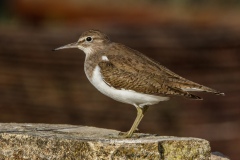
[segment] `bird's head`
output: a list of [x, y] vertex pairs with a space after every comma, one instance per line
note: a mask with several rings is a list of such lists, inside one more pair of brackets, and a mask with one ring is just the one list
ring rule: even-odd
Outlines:
[[95, 30], [91, 30], [87, 31], [82, 34], [77, 42], [72, 43], [59, 47], [55, 49], [54, 50], [54, 51], [62, 49], [75, 48], [77, 48], [83, 51], [86, 55], [89, 54], [93, 53], [100, 50], [104, 49], [105, 45], [108, 45], [106, 44], [110, 43], [110, 39], [103, 33], [99, 31]]

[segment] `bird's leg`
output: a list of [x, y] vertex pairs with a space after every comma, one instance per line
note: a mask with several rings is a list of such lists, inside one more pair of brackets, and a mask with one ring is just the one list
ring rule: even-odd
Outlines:
[[144, 115], [149, 107], [150, 106], [145, 106], [141, 107], [137, 106], [136, 109], [137, 107], [137, 116], [131, 128], [127, 133], [125, 136], [127, 138], [133, 137], [132, 136], [134, 132], [137, 128]]

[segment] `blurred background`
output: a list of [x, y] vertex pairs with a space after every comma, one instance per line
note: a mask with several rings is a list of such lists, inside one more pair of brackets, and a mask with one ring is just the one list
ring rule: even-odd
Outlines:
[[106, 0], [92, 1], [70, 0], [66, 1], [50, 0], [1, 0], [0, 5], [0, 122], [71, 124], [93, 126], [126, 131], [131, 127], [136, 115], [136, 109], [132, 106], [114, 101], [98, 92], [88, 81], [84, 73], [83, 66], [85, 55], [80, 50], [72, 49], [54, 52], [50, 50], [63, 45], [77, 41], [82, 32], [91, 29], [97, 29], [106, 33], [112, 41], [119, 42], [138, 50], [155, 59], [176, 73], [191, 80], [224, 92], [227, 96], [217, 96], [212, 94], [200, 93], [195, 93], [205, 99], [201, 101], [197, 101], [176, 97], [167, 102], [163, 102], [151, 107], [139, 126], [140, 132], [155, 133], [161, 135], [206, 138], [211, 143], [212, 151], [219, 151], [233, 159], [238, 159], [240, 150], [240, 84], [240, 1], [232, 0], [225, 1], [221, 0], [184, 0], [180, 1], [174, 0], [129, 0], [115, 1]]

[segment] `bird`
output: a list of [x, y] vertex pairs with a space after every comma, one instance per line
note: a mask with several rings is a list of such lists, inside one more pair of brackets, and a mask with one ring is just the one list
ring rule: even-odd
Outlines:
[[155, 60], [150, 58], [138, 51], [130, 48], [120, 43], [112, 42], [107, 35], [98, 30], [89, 30], [84, 32], [83, 32], [77, 42], [71, 43], [54, 49], [53, 51], [64, 49], [75, 48], [79, 49], [85, 53], [84, 71], [88, 79], [95, 88], [105, 95], [117, 101], [135, 106], [137, 110], [137, 115], [129, 131], [121, 135], [126, 138], [130, 138], [133, 136], [134, 132], [138, 130], [138, 126], [150, 106], [158, 103], [162, 101], [166, 101], [170, 99], [170, 97], [178, 96], [196, 100], [202, 100], [202, 98], [189, 92], [196, 91], [209, 92], [218, 95], [224, 95], [224, 93], [189, 80], [182, 77], [168, 69]]

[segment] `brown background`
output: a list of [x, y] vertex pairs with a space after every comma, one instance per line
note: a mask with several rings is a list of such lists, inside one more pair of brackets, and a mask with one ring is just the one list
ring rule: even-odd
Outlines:
[[0, 122], [47, 123], [62, 123], [93, 126], [127, 131], [132, 124], [137, 113], [133, 106], [116, 102], [98, 92], [88, 81], [83, 71], [84, 53], [76, 49], [64, 50], [56, 52], [51, 52], [55, 48], [76, 41], [83, 31], [90, 29], [98, 29], [108, 34], [112, 41], [123, 43], [148, 55], [175, 72], [186, 78], [224, 92], [226, 96], [216, 96], [211, 94], [201, 93], [195, 93], [205, 99], [201, 101], [195, 101], [177, 97], [170, 100], [151, 107], [139, 127], [141, 132], [156, 133], [162, 135], [205, 138], [211, 142], [212, 151], [219, 151], [233, 159], [239, 159], [240, 135], [240, 105], [239, 95], [240, 87], [239, 83], [240, 79], [240, 7], [238, 3], [233, 1], [226, 3], [222, 1], [201, 2], [187, 1], [180, 2], [172, 1], [167, 2], [145, 1], [124, 1], [116, 3], [107, 0], [95, 2], [91, 1], [87, 2], [70, 0], [65, 2], [37, 0], [35, 1], [20, 0], [16, 1], [2, 1], [0, 31]]

